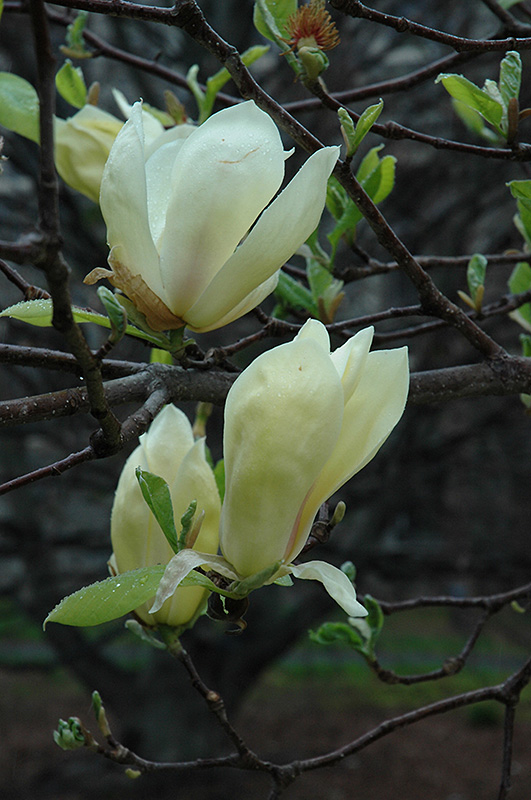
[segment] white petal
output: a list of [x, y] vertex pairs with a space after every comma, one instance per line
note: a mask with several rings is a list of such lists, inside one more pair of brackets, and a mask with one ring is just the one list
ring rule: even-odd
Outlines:
[[[284, 172], [284, 152], [278, 130], [270, 117], [250, 101], [221, 111], [212, 116], [186, 139], [175, 164], [171, 180], [173, 189], [160, 250], [162, 279], [165, 287], [166, 302], [174, 313], [181, 317], [190, 308], [226, 261], [280, 186]], [[255, 287], [256, 283], [238, 298], [238, 302]]]
[[231, 580], [237, 580], [239, 576], [222, 556], [217, 556], [188, 549], [183, 549], [169, 561], [157, 592], [153, 606], [150, 610], [151, 615], [156, 613], [167, 599], [173, 594], [182, 580], [194, 569], [203, 565], [211, 568]]
[[346, 404], [354, 392], [362, 375], [374, 334], [374, 329], [372, 326], [360, 331], [331, 354], [332, 360], [337, 369], [341, 379], [344, 391], [345, 401]]
[[298, 565], [291, 566], [291, 573], [295, 578], [320, 581], [328, 593], [341, 607], [351, 617], [367, 616], [367, 610], [357, 601], [355, 589], [345, 573], [332, 565], [321, 561], [311, 561]]
[[221, 550], [242, 576], [249, 576], [286, 557], [294, 557], [304, 544], [294, 539], [298, 531], [297, 519], [306, 496], [333, 448], [340, 429], [343, 409], [343, 392], [339, 378], [327, 352], [313, 339], [305, 339], [278, 346], [258, 357], [238, 378], [229, 391], [225, 411], [224, 445], [226, 488], [220, 532]]
[[161, 477], [171, 485], [179, 467], [188, 452], [194, 445], [194, 439], [190, 423], [186, 415], [172, 403], [163, 408], [151, 424], [147, 432], [141, 435], [139, 440], [142, 447], [148, 470]]
[[345, 406], [342, 428], [333, 451], [312, 489], [301, 519], [301, 526], [314, 518], [320, 505], [373, 458], [386, 440], [404, 412], [409, 386], [409, 375], [407, 355], [407, 348], [399, 348], [394, 350], [369, 352], [361, 378], [352, 396]]
[[133, 275], [140, 275], [152, 290], [160, 297], [162, 293], [158, 255], [151, 236], [148, 217], [144, 148], [144, 140], [141, 105], [137, 103], [133, 108], [130, 119], [124, 124], [113, 145], [103, 173], [100, 196], [100, 207], [107, 226], [107, 241], [115, 257], [129, 268]]
[[[296, 337], [299, 341], [305, 338], [311, 338], [318, 342], [323, 348], [325, 352], [330, 353], [330, 338], [327, 330], [323, 323], [314, 319], [308, 319], [299, 331]], [[339, 378], [343, 374], [339, 371]]]
[[283, 265], [310, 235], [317, 226], [324, 207], [327, 181], [338, 157], [339, 147], [326, 147], [312, 155], [284, 190], [263, 213], [247, 237], [227, 261], [191, 309], [196, 326], [201, 328], [209, 324], [210, 319], [223, 317], [257, 286], [262, 283]]
[[224, 316], [211, 322], [207, 327], [197, 328], [194, 323], [194, 316], [191, 312], [187, 313], [187, 327], [194, 331], [205, 332], [219, 328], [229, 324], [255, 308], [267, 297], [274, 291], [278, 283], [280, 270], [278, 271], [254, 290]]
[[159, 145], [148, 158], [145, 165], [147, 192], [148, 214], [151, 233], [155, 246], [159, 252], [161, 247], [160, 238], [166, 226], [167, 213], [173, 188], [172, 175], [173, 166], [184, 142], [184, 138], [179, 138], [165, 142], [163, 137], [159, 137]]
[[199, 534], [194, 545], [195, 549], [206, 552], [217, 553], [219, 541], [219, 522], [221, 507], [220, 499], [213, 472], [205, 459], [205, 439], [200, 439], [195, 442], [184, 458], [170, 488], [176, 528], [180, 532], [180, 520], [193, 500], [197, 501], [196, 519], [204, 512], [204, 516]]

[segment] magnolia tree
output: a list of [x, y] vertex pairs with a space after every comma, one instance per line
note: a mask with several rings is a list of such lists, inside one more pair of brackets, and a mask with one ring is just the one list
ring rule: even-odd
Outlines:
[[[180, 773], [221, 767], [267, 773], [270, 798], [279, 797], [301, 774], [339, 763], [394, 730], [453, 709], [493, 700], [506, 707], [498, 797], [505, 798], [511, 786], [511, 757], [516, 706], [531, 676], [529, 659], [497, 685], [481, 686], [389, 719], [364, 734], [316, 756], [274, 764], [249, 747], [228, 714], [219, 687], [200, 676], [217, 674], [205, 651], [197, 661], [185, 649], [200, 627], [216, 626], [239, 637], [224, 643], [225, 658], [246, 647], [248, 607], [275, 583], [281, 596], [297, 596], [301, 580], [321, 583], [336, 609], [319, 593], [313, 640], [322, 645], [338, 643], [357, 651], [383, 682], [409, 684], [449, 677], [463, 669], [489, 618], [508, 605], [521, 609], [531, 594], [531, 583], [473, 597], [423, 596], [397, 602], [356, 595], [352, 562], [333, 564], [306, 554], [326, 542], [345, 514], [345, 502], [327, 502], [378, 454], [409, 405], [508, 395], [521, 410], [522, 430], [531, 404], [531, 270], [526, 253], [531, 244], [531, 180], [525, 177], [531, 146], [525, 144], [527, 108], [521, 108], [522, 53], [531, 47], [531, 13], [523, 2], [485, 0], [463, 13], [462, 30], [442, 31], [425, 21], [406, 18], [408, 3], [392, 3], [383, 11], [352, 0], [255, 0], [221, 9], [193, 0], [179, 0], [167, 8], [107, 0], [60, 0], [53, 8], [38, 0], [4, 2], [2, 24], [31, 28], [35, 84], [14, 70], [0, 72], [0, 122], [6, 134], [2, 180], [8, 180], [18, 135], [38, 144], [38, 218], [0, 243], [0, 269], [23, 298], [4, 304], [0, 317], [17, 321], [9, 331], [33, 330], [31, 346], [7, 343], [0, 348], [2, 362], [59, 371], [83, 379], [83, 386], [0, 402], [1, 422], [14, 425], [91, 412], [95, 428], [82, 448], [6, 481], [0, 492], [15, 492], [95, 460], [123, 458], [122, 449], [138, 442], [124, 464], [117, 486], [106, 486], [108, 497], [115, 491], [110, 522], [108, 575], [62, 598], [46, 617], [45, 625], [95, 626], [129, 615], [128, 630], [179, 660], [232, 748], [228, 755], [212, 752], [188, 761], [149, 761], [113, 737], [99, 693], [92, 695], [100, 734], [76, 717], [61, 721], [53, 737], [62, 749], [86, 748], [126, 767], [129, 777], [159, 771]], [[380, 152], [386, 140], [402, 140], [422, 153], [440, 150], [506, 165], [507, 199], [516, 213], [512, 249], [503, 252], [416, 256], [379, 208], [381, 202], [392, 219], [396, 157]], [[429, 674], [401, 675], [383, 668], [375, 651], [385, 614], [433, 605], [481, 611], [460, 653]], [[72, 191], [87, 197], [106, 228], [107, 266], [97, 266], [91, 257], [79, 266], [85, 289], [65, 260], [59, 201], [72, 197]], [[357, 58], [350, 42], [388, 34], [419, 43], [414, 70], [390, 78], [384, 57], [378, 81], [362, 85], [352, 77]], [[141, 49], [141, 33], [150, 22], [165, 30], [164, 42], [186, 36], [220, 63], [202, 84], [197, 64], [184, 73]], [[436, 135], [386, 119], [385, 96], [424, 86], [445, 112]], [[154, 98], [122, 85], [91, 83], [91, 71], [106, 58], [159, 80]], [[135, 50], [121, 49], [95, 32], [105, 16], [117, 18], [108, 34], [130, 19], [138, 28]], [[222, 457], [213, 459], [206, 429], [213, 405], [224, 406]], [[364, 282], [377, 276], [397, 280], [411, 303], [400, 306], [389, 292], [364, 292]], [[430, 275], [437, 266], [458, 274], [461, 288], [442, 291]], [[459, 344], [432, 355], [421, 346], [431, 332]], [[43, 329], [52, 326], [63, 338], [63, 350], [49, 350]], [[241, 54], [230, 40], [230, 29], [245, 30], [249, 46]], [[199, 401], [194, 420], [178, 406], [186, 401]], [[423, 217], [420, 199], [409, 211], [413, 227]], [[64, 119], [56, 113], [56, 99], [76, 109]], [[42, 287], [24, 277], [29, 266], [40, 270]], [[271, 658], [285, 648], [269, 630]], [[113, 357], [129, 340], [131, 361]], [[109, 331], [103, 343], [94, 347], [96, 326]], [[116, 411], [125, 402], [136, 404], [128, 415]], [[429, 369], [409, 372], [409, 359]], [[454, 71], [474, 67], [473, 80]], [[490, 281], [499, 293], [487, 304]], [[481, 34], [464, 35], [477, 21]], [[350, 67], [334, 72], [334, 60]], [[86, 308], [75, 297], [91, 298]], [[298, 633], [308, 624], [301, 614]], [[494, 54], [487, 66], [479, 57]]]

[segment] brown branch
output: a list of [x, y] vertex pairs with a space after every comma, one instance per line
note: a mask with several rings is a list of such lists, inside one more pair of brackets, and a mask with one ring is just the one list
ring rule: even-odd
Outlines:
[[106, 403], [99, 365], [90, 350], [79, 327], [73, 320], [70, 295], [68, 286], [69, 270], [61, 252], [62, 243], [59, 225], [58, 198], [58, 185], [54, 161], [53, 123], [55, 108], [55, 62], [50, 42], [46, 9], [42, 0], [29, 0], [29, 4], [37, 64], [37, 85], [40, 109], [40, 175], [38, 195], [39, 221], [36, 239], [40, 245], [40, 252], [35, 264], [42, 268], [46, 275], [53, 304], [52, 325], [63, 334], [71, 350], [79, 362], [86, 384], [91, 407], [91, 413], [98, 421], [100, 428], [93, 437], [91, 444], [98, 452], [111, 454], [120, 448], [120, 424]]
[[488, 595], [469, 597], [437, 596], [423, 596], [403, 601], [390, 602], [377, 600], [384, 614], [389, 615], [397, 612], [408, 611], [416, 608], [435, 607], [481, 608], [494, 613], [500, 610], [505, 606], [515, 601], [531, 599], [531, 583], [529, 583], [507, 592]]
[[[399, 266], [395, 261], [389, 262], [384, 262], [368, 256], [364, 259], [366, 266], [353, 265], [336, 270], [334, 274], [346, 283], [375, 275], [380, 275], [399, 270]], [[466, 268], [473, 255], [472, 254], [459, 256], [431, 256], [413, 255], [417, 263], [425, 269], [445, 268]], [[483, 254], [488, 262], [488, 266], [501, 266], [514, 264], [529, 259], [529, 254], [522, 251], [511, 251], [506, 253], [490, 254]]]
[[502, 358], [505, 354], [503, 348], [495, 342], [470, 319], [466, 314], [439, 291], [429, 276], [415, 260], [404, 244], [395, 233], [383, 216], [351, 172], [349, 165], [339, 162], [334, 172], [368, 222], [380, 243], [395, 259], [417, 290], [424, 311], [427, 315], [439, 317], [455, 328], [478, 350], [488, 358]]
[[445, 659], [441, 668], [426, 673], [411, 675], [400, 675], [393, 671], [383, 668], [377, 658], [366, 661], [379, 679], [386, 683], [391, 684], [411, 685], [436, 680], [455, 675], [463, 669], [486, 623], [495, 612], [490, 609], [485, 609], [476, 624], [460, 653], [456, 656]]
[[48, 477], [58, 477], [71, 468], [87, 461], [93, 460], [96, 456], [94, 449], [90, 445], [83, 449], [51, 464], [6, 482], [0, 485], [0, 495], [6, 494], [12, 491], [17, 490], [29, 484]]
[[474, 51], [489, 52], [531, 47], [530, 26], [512, 20], [510, 27], [510, 32], [516, 35], [524, 34], [523, 38], [512, 37], [494, 40], [474, 39], [452, 35], [415, 22], [403, 17], [399, 17], [380, 12], [363, 4], [358, 0], [330, 0], [330, 5], [339, 11], [354, 18], [362, 18], [391, 28], [400, 33], [407, 33], [451, 47], [457, 52]]
[[302, 772], [333, 765], [340, 762], [346, 757], [358, 752], [374, 742], [398, 729], [406, 727], [423, 719], [480, 702], [495, 700], [506, 705], [514, 701], [531, 679], [531, 658], [521, 668], [501, 684], [471, 691], [433, 703], [423, 707], [387, 720], [343, 747], [339, 748], [324, 755], [296, 762], [298, 769]]
[[45, 299], [50, 299], [50, 294], [41, 288], [31, 284], [27, 281], [13, 268], [2, 259], [0, 259], [0, 270], [7, 278], [11, 282], [21, 291], [24, 297], [24, 300]]
[[[98, 449], [91, 445], [58, 461], [6, 482], [0, 486], [0, 495], [19, 489], [24, 486], [47, 477], [57, 477], [73, 467], [96, 458], [104, 457], [109, 454]], [[137, 437], [146, 430], [150, 423], [168, 401], [168, 395], [167, 390], [163, 387], [157, 389], [151, 393], [141, 408], [131, 415], [123, 424], [121, 441], [123, 446], [129, 441]]]

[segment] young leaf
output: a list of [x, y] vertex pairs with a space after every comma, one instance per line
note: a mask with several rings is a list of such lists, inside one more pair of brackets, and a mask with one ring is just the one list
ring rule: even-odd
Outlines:
[[297, 0], [256, 0], [254, 7], [253, 20], [256, 29], [266, 38], [278, 43], [278, 39], [285, 35], [286, 29], [286, 23], [289, 17], [297, 11]]
[[379, 117], [383, 108], [383, 101], [381, 98], [378, 103], [370, 106], [362, 112], [355, 127], [346, 109], [341, 108], [338, 112], [342, 130], [344, 137], [347, 142], [347, 156], [353, 155], [359, 147], [361, 143]]
[[[479, 313], [481, 312], [484, 289], [486, 270], [488, 262], [484, 255], [478, 253], [473, 255], [468, 264], [467, 269], [467, 282], [471, 300], [472, 300], [472, 307]], [[466, 303], [466, 298], [461, 295]]]
[[185, 512], [181, 517], [180, 521], [181, 523], [181, 529], [178, 540], [177, 546], [177, 550], [174, 549], [174, 552], [178, 552], [186, 547], [187, 539], [192, 528], [194, 516], [197, 509], [197, 500], [192, 500]]
[[[518, 294], [531, 290], [531, 266], [526, 262], [519, 262], [515, 267], [509, 279], [508, 284], [511, 293]], [[526, 330], [531, 331], [531, 303], [527, 303], [510, 313], [510, 317], [521, 325]]]
[[114, 344], [121, 340], [125, 334], [127, 329], [127, 314], [125, 309], [119, 302], [116, 295], [104, 286], [100, 286], [97, 291], [98, 296], [108, 314], [111, 327], [111, 331], [110, 341]]
[[225, 475], [224, 460], [220, 459], [215, 466], [214, 470], [213, 470], [217, 488], [220, 496], [221, 501], [222, 503], [224, 498], [225, 492]]
[[472, 132], [482, 137], [492, 144], [496, 144], [500, 142], [500, 136], [494, 131], [486, 126], [481, 115], [476, 111], [458, 100], [453, 99], [452, 104], [455, 112], [467, 128]]
[[442, 82], [445, 89], [453, 98], [463, 103], [476, 111], [496, 128], [502, 134], [500, 126], [504, 109], [500, 102], [492, 98], [488, 92], [478, 87], [462, 75], [441, 73], [436, 79], [435, 83]]
[[88, 11], [80, 11], [73, 22], [67, 28], [66, 41], [66, 45], [60, 47], [61, 51], [66, 55], [76, 59], [92, 58], [92, 53], [86, 49], [84, 40], [83, 33], [88, 17]]
[[501, 95], [503, 102], [506, 107], [512, 98], [518, 99], [520, 90], [522, 70], [522, 64], [520, 54], [515, 51], [508, 51], [500, 64], [499, 91]]
[[177, 533], [175, 526], [172, 501], [168, 485], [162, 478], [142, 469], [137, 466], [136, 475], [143, 496], [175, 554], [180, 550], [178, 542]]
[[291, 308], [301, 309], [307, 311], [313, 316], [317, 316], [318, 310], [313, 298], [311, 292], [300, 283], [286, 273], [281, 271], [279, 277], [279, 281], [275, 291], [275, 294], [282, 304]]
[[140, 606], [155, 594], [165, 569], [164, 564], [142, 568], [121, 574], [87, 586], [66, 597], [49, 613], [44, 622], [43, 627], [52, 622], [75, 626], [88, 626], [101, 624], [120, 617]]
[[5, 72], [0, 72], [0, 125], [37, 143], [40, 139], [39, 122], [39, 104], [37, 92], [29, 82], [17, 75]]
[[517, 201], [517, 205], [521, 226], [518, 223], [516, 219], [514, 220], [517, 227], [525, 238], [527, 243], [531, 245], [531, 180], [514, 180], [507, 183], [507, 185], [510, 189], [513, 196]]
[[345, 623], [341, 622], [327, 622], [320, 626], [317, 631], [309, 630], [309, 637], [311, 641], [324, 646], [329, 645], [344, 644], [359, 652], [366, 657], [367, 653], [367, 641], [363, 636], [360, 631]]
[[[9, 317], [38, 327], [48, 327], [52, 326], [53, 304], [51, 299], [36, 299], [38, 300], [23, 301], [7, 308], [0, 312], [0, 317]], [[73, 319], [79, 323], [93, 323], [106, 328], [111, 328], [109, 317], [76, 306], [72, 306]], [[127, 325], [125, 332], [130, 335], [140, 338], [162, 347], [168, 344], [168, 340], [163, 334], [149, 333], [131, 325]]]
[[71, 61], [67, 59], [56, 75], [55, 81], [57, 90], [62, 97], [71, 105], [79, 109], [83, 107], [87, 101], [87, 89], [83, 75], [82, 70], [73, 66]]

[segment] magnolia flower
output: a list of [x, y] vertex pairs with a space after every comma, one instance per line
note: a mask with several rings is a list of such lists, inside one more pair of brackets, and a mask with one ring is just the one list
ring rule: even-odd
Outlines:
[[277, 125], [250, 100], [219, 112], [184, 137], [181, 125], [167, 132], [170, 138], [146, 145], [140, 102], [134, 106], [130, 118], [117, 137], [104, 170], [99, 203], [107, 226], [110, 270], [97, 268], [86, 277], [87, 284], [105, 277], [130, 298], [154, 330], [176, 329], [185, 325], [196, 331], [212, 330], [233, 321], [255, 307], [275, 288], [280, 268], [316, 228], [324, 206], [327, 180], [340, 153], [337, 147], [325, 147], [312, 155], [283, 192], [271, 202], [283, 181], [285, 156]]
[[[54, 123], [55, 145], [55, 162], [58, 173], [66, 183], [95, 202], [99, 201], [100, 189], [104, 168], [115, 140], [124, 125], [124, 121], [95, 106], [87, 104], [71, 117], [64, 120], [56, 117]], [[160, 137], [162, 143], [172, 136], [187, 136], [193, 129], [192, 125], [177, 126], [177, 135], [173, 128], [166, 132], [161, 122], [148, 112], [142, 111], [143, 126], [146, 142], [153, 143]], [[112, 93], [116, 103], [126, 119], [131, 115], [132, 107], [122, 93], [115, 89]]]
[[[213, 473], [205, 458], [205, 439], [194, 441], [192, 429], [185, 414], [172, 405], [168, 405], [157, 416], [146, 433], [140, 436], [140, 443], [125, 463], [116, 491], [111, 518], [111, 535], [113, 550], [110, 565], [113, 572], [120, 573], [142, 567], [168, 563], [174, 553], [143, 497], [135, 473], [138, 466], [163, 478], [169, 484], [177, 530], [179, 521], [193, 500], [197, 500], [196, 518], [205, 513], [194, 547], [209, 554], [217, 553], [220, 500]], [[164, 624], [176, 626], [185, 624], [193, 618], [205, 597], [205, 591], [199, 587], [179, 588], [155, 615], [148, 613], [151, 600], [136, 610], [136, 614], [148, 625]]]
[[[364, 329], [331, 354], [327, 329], [317, 320], [308, 320], [292, 343], [280, 345], [261, 355], [238, 377], [228, 394], [225, 410], [224, 449], [226, 488], [220, 524], [220, 544], [223, 557], [211, 566], [236, 583], [253, 588], [291, 576], [319, 581], [351, 617], [365, 614], [345, 573], [319, 560], [296, 565], [292, 564], [306, 543], [317, 511], [326, 500], [373, 458], [403, 414], [408, 390], [407, 348], [369, 352], [374, 329]], [[200, 554], [190, 552], [184, 559], [178, 554], [167, 567], [154, 608], [189, 570], [202, 563]]]
[[55, 162], [58, 173], [66, 183], [95, 202], [98, 202], [101, 180], [105, 163], [115, 139], [124, 124], [121, 120], [93, 105], [86, 105], [68, 119], [55, 118]]

